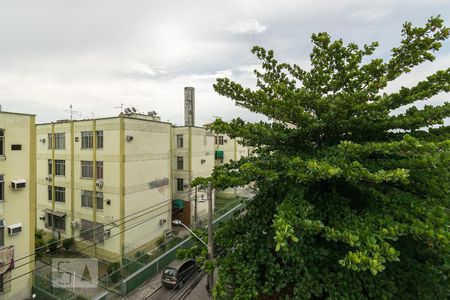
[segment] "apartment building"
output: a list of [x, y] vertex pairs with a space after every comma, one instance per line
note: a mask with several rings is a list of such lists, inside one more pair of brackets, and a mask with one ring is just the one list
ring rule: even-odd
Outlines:
[[0, 299], [22, 299], [29, 298], [31, 293], [32, 277], [30, 272], [34, 269], [34, 257], [31, 255], [34, 251], [35, 215], [35, 199], [36, 195], [35, 182], [36, 178], [35, 151], [35, 116], [8, 112], [0, 112]]
[[184, 224], [189, 225], [200, 215], [206, 215], [208, 208], [206, 191], [190, 187], [193, 180], [198, 177], [207, 177], [211, 175], [215, 164], [214, 159], [214, 134], [210, 131], [202, 127], [185, 126], [173, 127], [172, 142], [172, 157], [173, 205], [173, 214], [174, 218], [180, 219]]
[[36, 125], [37, 171], [37, 228], [44, 230], [58, 239], [73, 238], [78, 241], [77, 246], [89, 255], [107, 259], [117, 259], [131, 251], [153, 245], [171, 226], [171, 211], [170, 144], [171, 124], [160, 121], [159, 116], [135, 114], [122, 114], [117, 117], [75, 121], [64, 121]]
[[234, 139], [229, 138], [227, 135], [220, 134], [216, 134], [214, 142], [215, 146], [215, 159], [216, 165], [220, 165], [228, 162], [232, 160], [235, 161], [241, 158], [249, 155], [249, 148], [244, 146], [240, 144]]

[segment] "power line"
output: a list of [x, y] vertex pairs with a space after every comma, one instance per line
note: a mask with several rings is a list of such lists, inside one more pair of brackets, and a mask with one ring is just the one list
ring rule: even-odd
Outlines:
[[[156, 204], [139, 211], [128, 215], [113, 221], [109, 223], [102, 224], [105, 226], [114, 225], [116, 225], [116, 222], [120, 221], [137, 214], [152, 208], [159, 205], [165, 204], [167, 203], [159, 203], [161, 204]], [[15, 262], [19, 261], [28, 257], [32, 256], [36, 254], [36, 250], [42, 249], [48, 247], [49, 245], [56, 244], [60, 241], [58, 240], [56, 241], [48, 244], [37, 248], [36, 247], [34, 252], [23, 257], [16, 259]], [[82, 240], [80, 241], [76, 241], [76, 243], [78, 243], [86, 240], [87, 239], [83, 239], [81, 235], [82, 233], [86, 233], [87, 232], [92, 231], [92, 229], [85, 229], [87, 230], [80, 231], [79, 235], [73, 238], [82, 238]], [[181, 193], [182, 195], [187, 194], [191, 192], [191, 190]], [[167, 199], [163, 202], [169, 201], [172, 199]]]

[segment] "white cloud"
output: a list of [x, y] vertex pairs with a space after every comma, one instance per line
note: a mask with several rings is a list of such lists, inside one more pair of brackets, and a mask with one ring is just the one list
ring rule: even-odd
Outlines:
[[255, 19], [252, 20], [239, 21], [235, 21], [229, 28], [229, 29], [232, 33], [239, 34], [255, 34], [264, 32], [267, 28], [269, 26], [263, 25], [257, 20]]

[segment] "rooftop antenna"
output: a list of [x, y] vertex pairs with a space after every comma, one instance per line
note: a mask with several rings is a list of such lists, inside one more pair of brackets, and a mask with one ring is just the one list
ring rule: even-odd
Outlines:
[[120, 107], [114, 107], [112, 108], [117, 109], [119, 109], [120, 108], [121, 110], [120, 114], [121, 113], [122, 115], [123, 111], [123, 108], [124, 104], [122, 103], [121, 102]]
[[73, 108], [72, 104], [70, 104], [68, 111], [67, 109], [62, 112], [66, 112], [70, 114], [70, 120], [73, 120], [73, 115], [81, 115], [78, 111], [74, 111]]

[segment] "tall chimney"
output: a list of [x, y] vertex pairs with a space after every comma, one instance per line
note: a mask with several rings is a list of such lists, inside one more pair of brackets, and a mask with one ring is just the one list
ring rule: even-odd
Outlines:
[[194, 87], [185, 87], [184, 90], [184, 106], [185, 122], [185, 126], [195, 126], [195, 91]]

